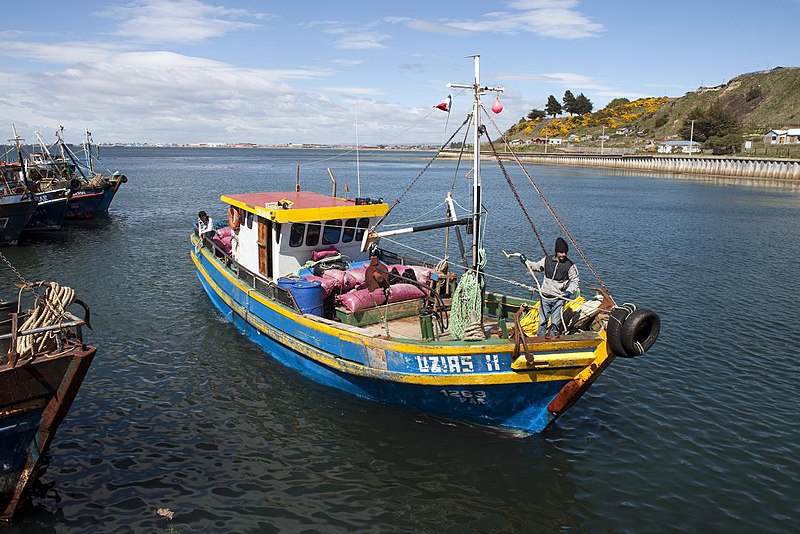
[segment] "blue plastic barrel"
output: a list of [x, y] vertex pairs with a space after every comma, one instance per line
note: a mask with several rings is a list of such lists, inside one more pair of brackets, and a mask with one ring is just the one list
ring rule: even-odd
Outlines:
[[283, 277], [277, 280], [279, 287], [285, 288], [291, 292], [302, 313], [311, 314], [319, 316], [324, 316], [324, 308], [323, 304], [324, 298], [324, 291], [319, 281], [308, 281], [296, 278]]
[[324, 315], [323, 305], [324, 297], [324, 291], [319, 281], [306, 281], [302, 280], [294, 283], [291, 289], [291, 291], [297, 303], [300, 308], [301, 312], [320, 316]]
[[291, 291], [293, 284], [301, 280], [297, 277], [282, 277], [277, 280], [278, 286]]

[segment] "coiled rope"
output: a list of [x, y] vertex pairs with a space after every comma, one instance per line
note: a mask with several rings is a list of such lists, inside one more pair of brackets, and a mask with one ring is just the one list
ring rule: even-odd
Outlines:
[[450, 333], [455, 340], [476, 341], [485, 339], [482, 322], [482, 308], [483, 304], [482, 297], [485, 285], [485, 281], [481, 273], [486, 263], [485, 250], [479, 249], [479, 265], [477, 270], [469, 270], [462, 276], [453, 294], [450, 321]]
[[[65, 309], [73, 302], [75, 294], [73, 289], [65, 286], [61, 286], [55, 282], [50, 282], [43, 299], [39, 299], [36, 307], [31, 315], [23, 324], [19, 331], [24, 331], [59, 324], [65, 317]], [[20, 358], [26, 358], [41, 353], [51, 351], [57, 347], [57, 331], [49, 331], [17, 337], [16, 351]]]

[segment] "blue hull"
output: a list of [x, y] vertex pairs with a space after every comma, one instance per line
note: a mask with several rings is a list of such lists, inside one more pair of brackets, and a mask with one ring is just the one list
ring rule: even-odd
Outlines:
[[40, 200], [33, 215], [24, 228], [25, 232], [32, 231], [55, 230], [61, 228], [67, 212], [69, 199], [66, 197], [52, 199]]
[[69, 201], [65, 220], [88, 220], [93, 218], [104, 201], [106, 192], [103, 188], [94, 188], [87, 190], [82, 190], [74, 194]]
[[283, 312], [265, 304], [250, 291], [243, 290], [229, 271], [223, 273], [218, 263], [209, 259], [202, 249], [194, 254], [198, 278], [215, 307], [242, 333], [280, 363], [317, 382], [366, 399], [469, 423], [527, 434], [542, 432], [557, 416], [547, 408], [565, 386], [581, 369], [549, 377], [545, 371], [532, 379], [525, 374], [512, 371], [508, 342], [478, 352], [463, 344], [464, 355], [444, 356], [426, 355], [424, 346], [406, 350], [407, 343], [383, 343], [360, 336], [339, 335], [314, 326], [301, 316]]
[[34, 199], [23, 199], [6, 196], [0, 202], [0, 244], [15, 244], [19, 237], [23, 229], [36, 211], [37, 204]]

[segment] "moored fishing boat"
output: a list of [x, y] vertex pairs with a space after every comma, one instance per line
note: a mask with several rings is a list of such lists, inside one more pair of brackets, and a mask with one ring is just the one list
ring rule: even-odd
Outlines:
[[[38, 470], [59, 426], [67, 414], [95, 355], [96, 348], [83, 343], [82, 327], [89, 324], [88, 311], [84, 304], [74, 298], [74, 291], [53, 282], [32, 284], [23, 280], [18, 301], [0, 301], [0, 520], [10, 520], [18, 510], [37, 475]], [[84, 306], [86, 317], [82, 320], [65, 310], [74, 302]], [[23, 310], [19, 300], [30, 293], [35, 294], [35, 306], [30, 310]]]
[[24, 186], [3, 182], [0, 186], [0, 244], [16, 244], [21, 234], [23, 229], [34, 214], [37, 208], [37, 201]]
[[[127, 182], [127, 177], [117, 171], [108, 175], [95, 170], [99, 160], [96, 147], [93, 143], [91, 133], [87, 130], [82, 146], [84, 154], [83, 162], [64, 140], [59, 130], [55, 147], [51, 150], [38, 135], [41, 151], [31, 155], [27, 164], [27, 171], [31, 180], [36, 182], [43, 193], [52, 189], [69, 189], [71, 193], [66, 210], [65, 220], [85, 220], [107, 215], [110, 206], [121, 185]], [[57, 151], [57, 155], [52, 154]]]
[[[553, 338], [531, 335], [529, 323], [537, 321], [538, 300], [485, 291], [487, 272], [482, 244], [480, 136], [487, 134], [481, 122], [481, 94], [503, 90], [479, 84], [479, 60], [476, 55], [474, 84], [450, 86], [472, 91], [474, 99], [470, 121], [473, 129], [473, 212], [470, 218], [457, 219], [452, 208], [444, 222], [382, 232], [378, 229], [392, 209], [383, 200], [349, 199], [300, 191], [298, 182], [295, 191], [231, 194], [220, 197], [228, 209], [228, 226], [213, 235], [200, 228], [192, 236], [192, 258], [199, 280], [214, 305], [243, 333], [278, 361], [319, 382], [365, 398], [460, 421], [525, 434], [541, 432], [571, 407], [617, 356], [632, 357], [648, 350], [658, 337], [659, 319], [652, 311], [617, 305], [603, 284], [596, 297], [571, 299], [566, 333]], [[444, 256], [434, 264], [406, 257], [382, 247], [379, 239], [399, 234], [467, 225], [472, 235], [472, 261], [459, 280]]]

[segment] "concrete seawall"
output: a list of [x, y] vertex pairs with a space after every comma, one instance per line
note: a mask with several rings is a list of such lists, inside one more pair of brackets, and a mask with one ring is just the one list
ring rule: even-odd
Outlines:
[[[517, 153], [521, 162], [533, 164], [579, 166], [661, 173], [704, 175], [734, 178], [754, 178], [779, 181], [793, 181], [800, 182], [800, 160], [790, 159], [774, 159], [731, 157], [638, 155], [561, 154], [529, 154]], [[503, 160], [514, 158], [508, 153], [502, 153]], [[459, 155], [454, 151], [448, 151], [448, 155]]]

